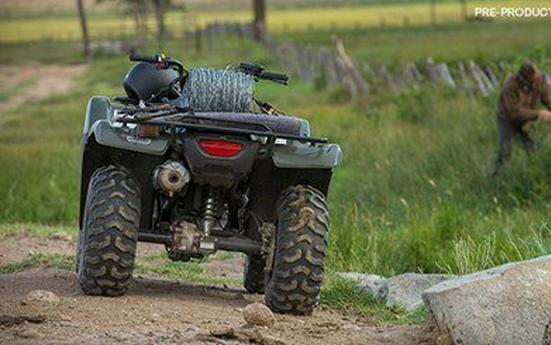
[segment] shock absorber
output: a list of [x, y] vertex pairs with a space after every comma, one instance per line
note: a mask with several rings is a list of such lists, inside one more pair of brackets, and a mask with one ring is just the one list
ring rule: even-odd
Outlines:
[[217, 220], [216, 213], [217, 215], [219, 194], [217, 189], [213, 187], [209, 186], [205, 186], [203, 190], [203, 194], [204, 198], [203, 200], [202, 215], [202, 221], [201, 219], [204, 235], [209, 236], [212, 229], [216, 226]]

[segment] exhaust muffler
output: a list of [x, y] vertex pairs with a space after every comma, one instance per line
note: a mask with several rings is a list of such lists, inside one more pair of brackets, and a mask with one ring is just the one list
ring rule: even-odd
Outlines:
[[182, 191], [185, 186], [190, 182], [191, 177], [189, 171], [180, 163], [176, 161], [171, 161], [169, 160], [162, 164], [155, 170], [153, 178], [155, 184], [165, 194], [170, 197], [172, 197], [176, 194]]

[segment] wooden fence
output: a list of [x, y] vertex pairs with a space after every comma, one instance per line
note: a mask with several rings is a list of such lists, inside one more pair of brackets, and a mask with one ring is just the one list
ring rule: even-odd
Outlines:
[[497, 91], [504, 72], [502, 66], [497, 64], [493, 66], [479, 64], [472, 60], [464, 62], [458, 62], [452, 65], [445, 63], [436, 63], [429, 56], [422, 65], [411, 61], [403, 62], [396, 66], [392, 66], [382, 63], [371, 65], [365, 62], [356, 61], [347, 54], [342, 40], [332, 36], [333, 49], [304, 45], [272, 39], [266, 39], [266, 45], [269, 51], [294, 75], [303, 81], [311, 83], [323, 79], [327, 88], [333, 90], [340, 87], [345, 89], [352, 100], [362, 103], [370, 92], [374, 90], [395, 94], [429, 84], [436, 88], [444, 87], [459, 92], [464, 92], [471, 97], [479, 96], [486, 97]]

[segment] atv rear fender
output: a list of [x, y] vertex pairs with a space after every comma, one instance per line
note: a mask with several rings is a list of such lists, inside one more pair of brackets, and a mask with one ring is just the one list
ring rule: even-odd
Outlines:
[[[93, 96], [88, 103], [83, 132], [83, 137], [94, 136], [96, 142], [103, 146], [158, 156], [164, 155], [169, 145], [169, 140], [163, 138], [147, 139], [139, 139], [120, 129], [112, 126], [111, 121], [114, 109], [107, 97], [101, 96]], [[289, 141], [285, 144], [278, 144], [274, 146], [272, 158], [274, 165], [279, 168], [298, 169], [332, 169], [338, 166], [342, 160], [342, 153], [338, 144], [312, 145]], [[309, 136], [310, 128], [308, 121], [302, 119], [302, 135]]]
[[96, 142], [103, 146], [132, 151], [159, 156], [164, 155], [167, 149], [169, 144], [168, 140], [163, 138], [149, 139], [141, 139], [134, 136], [127, 130], [115, 127], [111, 124], [114, 111], [114, 108], [107, 97], [101, 96], [93, 96], [88, 103], [83, 131], [83, 138], [87, 138], [93, 136]]
[[97, 168], [111, 164], [115, 164], [123, 166], [132, 172], [139, 181], [141, 188], [142, 204], [140, 227], [149, 230], [152, 225], [152, 216], [154, 192], [151, 180], [152, 171], [165, 160], [164, 156], [168, 147], [168, 139], [143, 140], [137, 139], [126, 130], [119, 128], [114, 128], [111, 124], [114, 108], [107, 97], [99, 96], [93, 96], [88, 103], [84, 124], [81, 148], [80, 214], [79, 223], [82, 227], [83, 216], [88, 186], [91, 176]]

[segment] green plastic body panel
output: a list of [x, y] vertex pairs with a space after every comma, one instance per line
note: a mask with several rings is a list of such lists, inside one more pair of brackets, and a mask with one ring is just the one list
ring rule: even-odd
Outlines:
[[164, 155], [168, 148], [170, 140], [162, 138], [149, 139], [136, 137], [131, 129], [125, 129], [113, 127], [111, 121], [114, 110], [108, 98], [103, 96], [94, 96], [89, 100], [86, 112], [86, 116], [84, 124], [83, 135], [87, 137], [93, 135], [97, 143], [104, 146], [154, 155]]
[[136, 136], [131, 132], [113, 128], [107, 120], [98, 120], [93, 126], [91, 131], [94, 135], [96, 142], [101, 145], [120, 149], [133, 151], [148, 154], [161, 156], [165, 154], [169, 146], [169, 142], [167, 139], [157, 138], [153, 139], [147, 138], [141, 138]]
[[339, 166], [342, 162], [342, 152], [340, 146], [336, 144], [314, 145], [296, 143], [289, 145], [275, 145], [273, 152], [273, 161], [276, 167], [283, 168], [310, 169], [331, 169]]
[[88, 102], [86, 110], [86, 115], [84, 123], [83, 134], [88, 134], [91, 128], [97, 120], [107, 120], [110, 118], [113, 111], [112, 107], [108, 98], [103, 96], [92, 96]]

